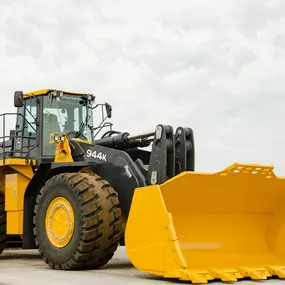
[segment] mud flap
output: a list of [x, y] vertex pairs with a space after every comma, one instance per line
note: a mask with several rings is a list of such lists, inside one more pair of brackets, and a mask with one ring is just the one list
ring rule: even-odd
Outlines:
[[220, 172], [212, 173], [183, 172], [164, 183], [136, 189], [127, 223], [125, 236], [127, 253], [134, 266], [139, 270], [168, 278], [175, 278], [192, 281], [194, 283], [206, 283], [210, 280], [237, 281], [246, 277], [255, 280], [263, 280], [273, 276], [285, 279], [285, 179], [276, 177], [273, 171], [274, 166], [248, 165], [236, 163]]

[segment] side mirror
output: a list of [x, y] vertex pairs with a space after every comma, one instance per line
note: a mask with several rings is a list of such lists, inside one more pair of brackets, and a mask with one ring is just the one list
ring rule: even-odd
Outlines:
[[14, 107], [22, 107], [23, 105], [23, 92], [21, 91], [15, 91], [14, 94]]
[[106, 103], [105, 102], [106, 114], [107, 112], [107, 117], [110, 118], [112, 117], [112, 106], [110, 104]]

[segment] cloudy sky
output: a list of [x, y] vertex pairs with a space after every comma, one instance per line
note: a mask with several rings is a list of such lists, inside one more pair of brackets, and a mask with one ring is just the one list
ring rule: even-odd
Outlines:
[[189, 0], [139, 1], [135, 0], [35, 1], [0, 0], [0, 57], [1, 99], [0, 112], [13, 111], [13, 90], [29, 91], [46, 88], [55, 88], [94, 93], [100, 102], [108, 102], [113, 105], [113, 121], [116, 129], [135, 133], [153, 130], [159, 123], [192, 127], [195, 131], [196, 145], [196, 170], [201, 171], [218, 171], [236, 161], [248, 163], [274, 164], [278, 175], [285, 175], [285, 31], [285, 0], [219, 0], [213, 1], [207, 0], [193, 1]]

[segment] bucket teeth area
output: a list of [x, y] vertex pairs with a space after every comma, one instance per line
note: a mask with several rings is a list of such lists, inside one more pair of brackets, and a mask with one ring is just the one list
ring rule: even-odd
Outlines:
[[204, 284], [209, 283], [207, 282], [215, 279], [212, 274], [208, 271], [207, 270], [203, 271], [182, 270], [175, 270], [175, 271], [167, 273], [164, 277], [167, 278], [177, 278], [182, 281], [191, 281], [192, 283], [199, 284]]
[[189, 281], [196, 284], [205, 284], [213, 280], [225, 282], [237, 282], [245, 278], [249, 278], [256, 281], [259, 280], [265, 280], [270, 277], [278, 277], [281, 279], [285, 279], [285, 266], [267, 266], [263, 268], [244, 268], [244, 267], [236, 269], [213, 269], [213, 268], [206, 270], [196, 270], [198, 271], [190, 270], [177, 270], [173, 272], [169, 272], [163, 277], [168, 278], [177, 278], [182, 281]]
[[269, 271], [272, 276], [278, 276], [278, 277], [283, 279], [284, 277], [285, 279], [285, 266], [269, 266], [267, 267]]
[[212, 275], [215, 279], [219, 279], [225, 282], [234, 282], [238, 281], [239, 278], [243, 278], [243, 275], [237, 270], [227, 270], [213, 269], [208, 270], [210, 271]]
[[252, 279], [253, 280], [266, 280], [267, 278], [272, 276], [269, 270], [265, 268], [252, 268], [254, 269], [248, 268], [240, 268], [241, 275], [242, 274], [244, 277], [248, 277]]

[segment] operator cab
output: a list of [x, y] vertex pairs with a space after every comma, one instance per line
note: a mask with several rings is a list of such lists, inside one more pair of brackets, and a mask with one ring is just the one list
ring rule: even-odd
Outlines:
[[48, 89], [24, 94], [18, 91], [15, 91], [14, 104], [18, 109], [17, 122], [15, 134], [15, 156], [22, 156], [26, 153], [31, 159], [39, 159], [42, 161], [49, 161], [54, 158], [55, 150], [55, 145], [50, 143], [50, 135], [64, 133], [70, 138], [76, 138], [87, 141], [92, 141], [93, 133], [93, 121], [91, 105], [95, 98], [92, 94], [76, 93]]
[[58, 134], [62, 133], [67, 134], [68, 138], [73, 138], [77, 137], [82, 140], [92, 141], [92, 123], [92, 113], [86, 104], [87, 97], [72, 95], [63, 93], [58, 99], [54, 100], [53, 96], [47, 96], [43, 97], [43, 144], [44, 148], [43, 151], [43, 155], [49, 155], [50, 153], [54, 153], [54, 146], [49, 143], [50, 138], [50, 134]]

